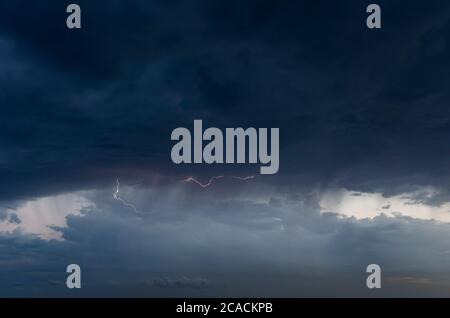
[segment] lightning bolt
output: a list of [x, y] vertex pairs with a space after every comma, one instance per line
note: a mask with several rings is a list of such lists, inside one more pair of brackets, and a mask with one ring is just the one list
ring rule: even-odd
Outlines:
[[212, 185], [214, 181], [219, 179], [226, 178], [226, 177], [243, 181], [246, 181], [254, 178], [256, 176], [248, 176], [244, 177], [234, 176], [212, 176], [207, 183], [203, 183], [193, 177], [189, 177], [181, 181], [184, 182], [193, 182], [203, 188], [206, 188]]
[[[255, 176], [248, 176], [244, 177], [236, 176], [228, 176], [218, 175], [220, 176], [215, 176], [211, 177], [207, 183], [203, 183], [193, 177], [189, 177], [183, 180], [180, 181], [185, 182], [191, 182], [195, 183], [201, 187], [206, 188], [212, 185], [214, 182], [216, 180], [224, 178], [229, 178], [244, 181], [250, 180], [255, 178]], [[131, 203], [130, 203], [123, 199], [119, 196], [120, 190], [120, 183], [118, 178], [117, 177], [116, 182], [115, 189], [113, 195], [113, 199], [119, 201], [125, 206], [131, 208], [136, 214], [140, 214], [139, 210], [136, 207], [136, 206]]]
[[113, 194], [113, 199], [119, 201], [125, 206], [129, 207], [129, 208], [133, 209], [134, 212], [138, 214], [140, 213], [134, 205], [126, 201], [120, 197], [119, 198], [120, 187], [120, 183], [118, 178], [117, 177], [116, 182], [115, 190]]

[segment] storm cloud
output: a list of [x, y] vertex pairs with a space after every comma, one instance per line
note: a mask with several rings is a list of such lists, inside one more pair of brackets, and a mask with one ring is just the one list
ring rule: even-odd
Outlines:
[[[448, 219], [449, 190], [450, 84], [450, 3], [443, 1], [378, 1], [383, 10], [383, 28], [369, 31], [365, 25], [367, 1], [176, 1], [77, 1], [82, 9], [82, 30], [68, 30], [65, 25], [67, 1], [13, 1], [0, 2], [0, 238], [2, 271], [9, 274], [0, 280], [0, 295], [75, 295], [200, 296], [215, 295], [258, 296], [359, 295], [365, 292], [365, 265], [378, 262], [386, 272], [387, 282], [382, 295], [447, 295], [449, 255]], [[258, 176], [251, 180], [223, 179], [205, 189], [182, 181], [192, 176], [206, 182], [214, 175], [243, 176], [258, 175], [256, 165], [174, 165], [170, 158], [170, 132], [177, 127], [191, 127], [194, 119], [201, 119], [207, 127], [280, 127], [280, 170], [275, 176]], [[78, 262], [85, 272], [85, 288], [72, 294], [64, 288], [66, 264]], [[115, 179], [121, 179], [121, 196], [137, 207], [137, 213], [113, 198]]]

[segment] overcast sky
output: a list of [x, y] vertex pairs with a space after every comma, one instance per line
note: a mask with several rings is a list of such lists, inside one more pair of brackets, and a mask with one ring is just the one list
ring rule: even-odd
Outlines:
[[[446, 1], [376, 1], [382, 7], [382, 29], [370, 31], [366, 26], [366, 6], [373, 1], [264, 1], [260, 0], [192, 1], [77, 1], [82, 11], [82, 29], [69, 31], [66, 26], [66, 1], [3, 0], [0, 9], [0, 296], [413, 296], [450, 296], [450, 89], [450, 3]], [[193, 129], [193, 119], [202, 119], [204, 127], [276, 127], [280, 129], [280, 169], [276, 175], [259, 175], [259, 165], [175, 165], [171, 159], [171, 131], [179, 126]], [[82, 267], [82, 290], [67, 290], [65, 267], [74, 262]], [[380, 264], [383, 275], [381, 290], [366, 290], [366, 265]], [[203, 183], [220, 174], [206, 189], [185, 179], [192, 177]]]

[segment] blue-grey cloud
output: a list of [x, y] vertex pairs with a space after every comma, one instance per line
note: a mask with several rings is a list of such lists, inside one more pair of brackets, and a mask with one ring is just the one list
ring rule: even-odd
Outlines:
[[[113, 199], [111, 190], [107, 189], [85, 193], [94, 206], [83, 209], [81, 214], [67, 216], [67, 225], [53, 228], [62, 234], [63, 241], [47, 240], [18, 232], [0, 235], [2, 271], [8, 274], [0, 291], [3, 295], [31, 296], [37, 295], [88, 296], [99, 295], [120, 296], [126, 289], [127, 295], [168, 296], [303, 296], [311, 295], [332, 296], [338, 291], [340, 296], [366, 295], [365, 268], [370, 263], [381, 264], [387, 285], [377, 294], [386, 296], [417, 295], [432, 296], [443, 292], [444, 286], [448, 286], [450, 255], [448, 243], [449, 224], [403, 216], [383, 216], [360, 220], [331, 213], [322, 213], [305, 201], [279, 198], [265, 203], [254, 202], [251, 195], [247, 201], [228, 199], [218, 201], [210, 198], [202, 189], [197, 195], [197, 203], [189, 203], [189, 196], [183, 197], [184, 188], [167, 191], [162, 195], [161, 190], [148, 188], [124, 191], [131, 201], [139, 197], [139, 192], [147, 194], [137, 202], [153, 207], [152, 211], [137, 215]], [[65, 267], [70, 263], [78, 263], [83, 269], [83, 288], [71, 294], [65, 286]], [[155, 204], [156, 197], [164, 197]], [[161, 291], [163, 285], [171, 288]]]

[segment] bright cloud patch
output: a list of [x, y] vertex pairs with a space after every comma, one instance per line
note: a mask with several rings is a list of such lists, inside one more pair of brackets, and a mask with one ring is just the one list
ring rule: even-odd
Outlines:
[[369, 193], [349, 191], [345, 189], [333, 190], [325, 192], [320, 199], [321, 212], [335, 212], [342, 215], [354, 217], [358, 219], [373, 218], [384, 213], [389, 216], [400, 215], [409, 216], [415, 218], [428, 220], [430, 219], [445, 222], [450, 222], [450, 202], [444, 203], [438, 206], [427, 204], [427, 200], [440, 193], [437, 189], [425, 187], [416, 191], [389, 197], [385, 197], [380, 193]]
[[10, 233], [16, 231], [20, 231], [26, 234], [35, 235], [45, 240], [55, 239], [62, 240], [61, 233], [51, 227], [67, 227], [66, 217], [70, 215], [80, 215], [82, 209], [94, 205], [80, 194], [63, 194], [61, 195], [40, 198], [33, 200], [26, 201], [16, 209], [8, 208], [9, 216], [0, 222], [0, 233]]

